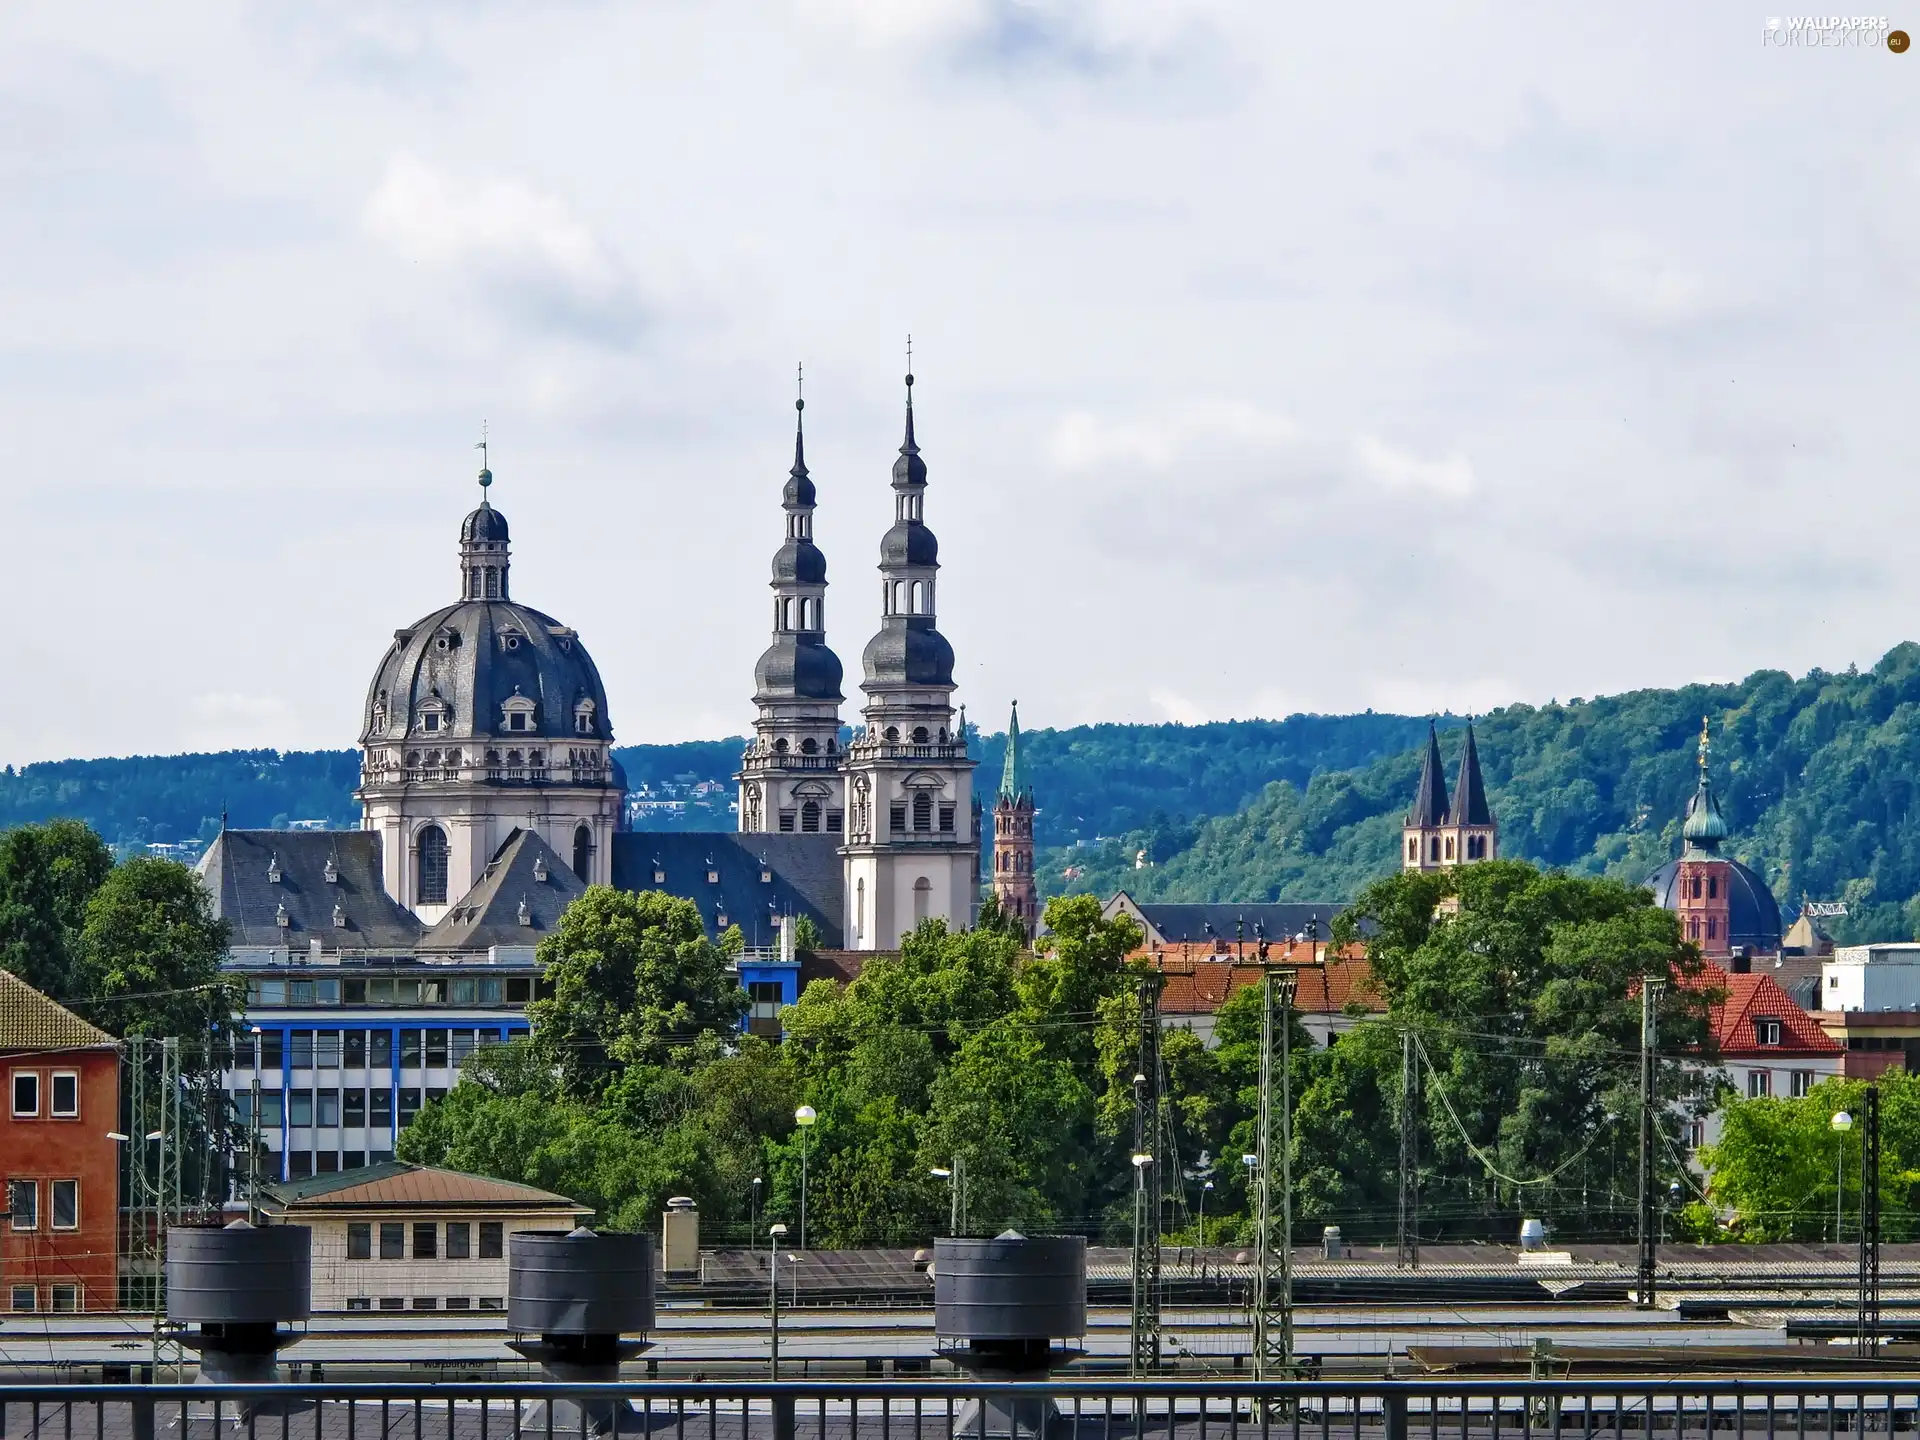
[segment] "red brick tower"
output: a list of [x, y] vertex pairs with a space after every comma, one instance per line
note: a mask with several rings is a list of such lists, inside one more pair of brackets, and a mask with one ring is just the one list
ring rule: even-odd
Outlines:
[[1730, 899], [1732, 863], [1717, 852], [1730, 833], [1712, 790], [1709, 766], [1710, 743], [1707, 722], [1703, 720], [1699, 749], [1699, 777], [1696, 792], [1689, 803], [1683, 828], [1684, 849], [1678, 865], [1673, 901], [1684, 938], [1696, 944], [1707, 959], [1727, 959], [1731, 950]]
[[1010, 721], [1002, 779], [994, 807], [993, 890], [1003, 913], [1017, 918], [1030, 940], [1037, 926], [1039, 910], [1033, 864], [1034, 853], [1033, 822], [1035, 807], [1031, 790], [1022, 783], [1018, 765], [1019, 730], [1016, 701]]

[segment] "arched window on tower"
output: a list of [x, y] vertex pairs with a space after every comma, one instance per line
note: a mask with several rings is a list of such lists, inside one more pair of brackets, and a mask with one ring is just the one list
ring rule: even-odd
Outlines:
[[931, 883], [927, 877], [921, 876], [915, 880], [913, 891], [914, 920], [917, 925], [929, 918], [931, 905]]
[[927, 791], [920, 791], [915, 794], [912, 802], [913, 830], [918, 831], [930, 831], [932, 827], [932, 797]]
[[816, 833], [820, 830], [821, 808], [818, 802], [810, 799], [801, 806], [801, 828], [803, 832]]
[[1407, 842], [1407, 859], [1411, 862], [1419, 862], [1419, 841], [1415, 838], [1410, 838]]
[[442, 905], [448, 902], [449, 848], [445, 832], [436, 825], [427, 825], [419, 832], [416, 843], [416, 903], [424, 905]]
[[1708, 899], [1717, 899], [1718, 889], [1717, 880], [1717, 876], [1710, 876], [1708, 879]]
[[592, 883], [591, 875], [593, 851], [593, 839], [590, 827], [584, 824], [577, 826], [574, 833], [572, 851], [573, 856], [572, 867], [576, 876], [586, 883]]
[[924, 587], [923, 582], [917, 580], [911, 583], [910, 597], [911, 613], [917, 615], [925, 613], [924, 606]]

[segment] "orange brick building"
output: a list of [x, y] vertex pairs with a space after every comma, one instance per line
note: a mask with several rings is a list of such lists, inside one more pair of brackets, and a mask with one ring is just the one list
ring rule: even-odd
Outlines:
[[0, 970], [0, 1071], [5, 1071], [6, 1103], [0, 1107], [0, 1178], [5, 1182], [9, 1213], [0, 1225], [0, 1307], [10, 1312], [112, 1310], [118, 1305], [118, 1144], [111, 1136], [119, 1121], [119, 1053], [116, 1041], [9, 973]]

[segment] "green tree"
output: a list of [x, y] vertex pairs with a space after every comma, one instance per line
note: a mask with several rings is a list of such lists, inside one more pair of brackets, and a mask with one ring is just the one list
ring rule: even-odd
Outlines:
[[87, 901], [78, 950], [77, 983], [85, 999], [73, 1002], [90, 1020], [116, 1035], [178, 1036], [190, 1042], [195, 1035], [213, 1041], [230, 1033], [245, 996], [219, 969], [229, 943], [230, 926], [212, 915], [211, 897], [189, 869], [174, 861], [137, 857], [114, 867]]
[[665, 1064], [703, 1039], [709, 1046], [733, 1032], [748, 1002], [728, 969], [722, 949], [708, 940], [693, 902], [654, 891], [631, 893], [595, 885], [568, 906], [556, 930], [540, 943], [538, 953], [552, 994], [529, 1005], [536, 1047], [561, 1078], [563, 1092], [577, 1098], [597, 1098], [620, 1066]]
[[1057, 1051], [1083, 1075], [1090, 1075], [1096, 1063], [1096, 1026], [1103, 1002], [1135, 985], [1151, 970], [1144, 962], [1130, 972], [1127, 959], [1144, 943], [1140, 928], [1125, 916], [1104, 919], [1098, 899], [1082, 895], [1050, 900], [1043, 913], [1043, 934], [1035, 958], [1019, 972], [1019, 990], [1022, 1008], [1034, 1023], [1052, 1026]]
[[54, 999], [66, 1000], [79, 995], [78, 950], [88, 902], [113, 868], [112, 856], [98, 835], [78, 820], [56, 819], [43, 824], [28, 824], [0, 833], [0, 965]]

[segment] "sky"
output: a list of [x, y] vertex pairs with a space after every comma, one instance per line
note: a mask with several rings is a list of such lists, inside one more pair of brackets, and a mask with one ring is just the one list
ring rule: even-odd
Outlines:
[[734, 0], [103, 5], [30, 0], [0, 10], [0, 600], [10, 616], [0, 762], [233, 747], [346, 748], [391, 633], [457, 596], [456, 542], [487, 425], [496, 503], [514, 528], [514, 596], [577, 628], [600, 666], [622, 743], [711, 738], [746, 730], [791, 445], [796, 364], [805, 363], [808, 447], [831, 586], [826, 614], [855, 717], [912, 334], [917, 424], [941, 554], [940, 619], [972, 719], [996, 730], [1016, 696], [1027, 727], [1358, 711], [1462, 710], [1872, 660], [1920, 631], [1908, 577], [1920, 556], [1914, 389], [1920, 325], [1920, 53], [1769, 43], [1769, 10], [1744, 4], [1286, 6], [1225, 0]]

